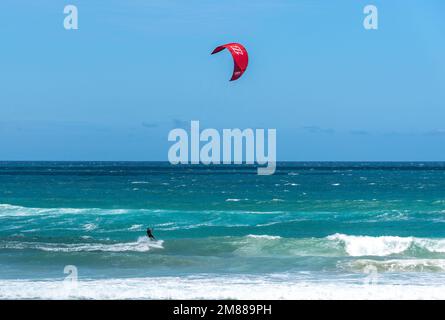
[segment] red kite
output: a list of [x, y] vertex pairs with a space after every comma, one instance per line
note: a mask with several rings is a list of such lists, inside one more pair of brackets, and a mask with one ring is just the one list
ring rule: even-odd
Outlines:
[[229, 81], [233, 81], [239, 79], [245, 71], [248, 65], [248, 55], [247, 51], [244, 46], [238, 43], [229, 43], [216, 47], [211, 54], [217, 53], [225, 49], [229, 50], [233, 58], [234, 62], [234, 69], [231, 80]]

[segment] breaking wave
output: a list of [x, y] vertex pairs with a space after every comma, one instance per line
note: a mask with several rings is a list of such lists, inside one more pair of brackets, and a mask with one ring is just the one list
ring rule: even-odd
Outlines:
[[336, 242], [341, 245], [349, 256], [387, 256], [395, 254], [400, 254], [410, 250], [414, 252], [417, 249], [433, 253], [445, 253], [445, 239], [418, 238], [412, 237], [384, 236], [375, 237], [369, 236], [354, 236], [342, 234], [335, 234], [327, 237], [328, 240]]
[[23, 249], [37, 250], [53, 252], [93, 252], [97, 251], [108, 252], [146, 252], [152, 249], [163, 249], [163, 240], [155, 241], [151, 241], [146, 237], [139, 237], [137, 241], [133, 242], [115, 243], [112, 244], [96, 243], [64, 244], [65, 243], [49, 243], [27, 242], [7, 241], [0, 243], [0, 249], [25, 250]]

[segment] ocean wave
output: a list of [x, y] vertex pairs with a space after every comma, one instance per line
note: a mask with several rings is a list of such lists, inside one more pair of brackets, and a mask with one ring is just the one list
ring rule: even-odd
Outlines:
[[362, 259], [358, 259], [339, 265], [343, 269], [355, 271], [359, 271], [372, 270], [370, 267], [379, 272], [445, 272], [445, 259], [398, 259], [382, 260]]
[[387, 236], [371, 237], [373, 236], [354, 236], [342, 234], [335, 234], [327, 237], [328, 240], [336, 242], [343, 246], [347, 254], [351, 256], [386, 256], [403, 253], [411, 249], [418, 249], [433, 253], [445, 253], [445, 239], [433, 239], [409, 237]]
[[82, 243], [76, 244], [54, 243], [21, 242], [13, 241], [7, 241], [0, 243], [0, 249], [25, 250], [38, 250], [52, 252], [97, 252], [95, 251], [104, 252], [146, 252], [152, 249], [163, 249], [163, 240], [151, 241], [146, 237], [139, 237], [137, 241], [133, 242], [115, 243], [111, 244], [101, 243]]
[[[15, 216], [19, 217], [38, 216], [51, 216], [75, 214], [102, 215], [108, 215], [139, 214], [145, 214], [149, 213], [158, 214], [164, 214], [162, 213], [172, 214], [176, 213], [181, 214], [193, 214], [195, 215], [202, 214], [206, 215], [211, 214], [219, 215], [220, 214], [262, 214], [275, 215], [289, 213], [285, 211], [270, 211], [248, 210], [181, 210], [173, 209], [175, 210], [153, 208], [119, 209], [93, 208], [66, 208], [62, 207], [58, 208], [46, 208], [28, 207], [6, 204], [0, 204], [0, 217], [4, 217]], [[227, 199], [227, 201], [243, 201], [249, 199]]]
[[126, 230], [133, 231], [141, 231], [143, 227], [143, 225], [141, 224], [135, 224], [133, 225]]
[[7, 204], [0, 204], [0, 216], [19, 216], [42, 215], [47, 215], [56, 213], [63, 214], [75, 214], [82, 213], [89, 209], [64, 208], [35, 208], [18, 206]]
[[187, 230], [194, 229], [202, 227], [210, 227], [215, 225], [211, 222], [206, 222], [204, 223], [193, 224], [183, 225], [176, 225], [170, 226], [164, 227], [166, 226], [161, 227], [157, 227], [157, 230], [167, 231], [182, 230]]
[[[263, 234], [250, 234], [242, 237], [219, 237], [180, 239], [170, 239], [168, 249], [165, 253], [172, 254], [202, 256], [222, 256], [229, 255], [254, 257], [295, 256], [342, 256], [342, 250], [336, 247], [330, 242], [323, 239], [310, 238], [304, 239], [283, 238], [278, 236]], [[82, 243], [66, 243], [48, 242], [44, 240], [41, 242], [26, 241], [24, 237], [19, 240], [14, 240], [0, 241], [0, 250], [37, 250], [51, 252], [93, 252], [97, 251], [108, 252], [144, 252], [154, 249], [164, 249], [164, 240], [154, 241], [150, 241], [144, 236], [133, 242], [129, 242], [109, 243], [110, 241], [103, 243], [94, 243], [89, 241]], [[90, 238], [81, 238], [85, 240]]]
[[257, 239], [261, 239], [274, 240], [281, 239], [283, 238], [279, 236], [263, 235], [258, 235], [250, 234], [245, 237], [250, 238]]
[[[236, 245], [235, 253], [247, 256], [308, 256], [331, 257], [360, 257], [371, 256], [384, 257], [389, 256], [416, 257], [420, 259], [427, 257], [442, 257], [445, 252], [445, 239], [418, 238], [412, 237], [383, 236], [379, 237], [363, 236], [353, 236], [341, 234], [337, 234], [331, 235], [325, 238], [286, 238], [270, 235], [258, 235], [251, 234], [239, 239], [235, 238], [231, 239], [231, 243]], [[419, 264], [418, 269], [422, 268]]]
[[83, 229], [86, 231], [91, 231], [95, 230], [98, 226], [96, 224], [92, 223], [88, 223], [83, 225]]
[[230, 239], [230, 243], [235, 246], [234, 254], [237, 255], [253, 257], [287, 257], [310, 256], [322, 256], [326, 257], [337, 256], [342, 256], [342, 249], [337, 247], [332, 243], [322, 238], [284, 238], [279, 236], [265, 235], [255, 235], [251, 234], [244, 237]]
[[99, 215], [122, 214], [128, 213], [131, 211], [128, 209], [111, 209], [89, 208], [42, 208], [26, 207], [7, 204], [0, 204], [0, 217], [6, 217], [15, 216], [19, 217], [36, 216], [43, 216], [41, 215], [50, 216], [60, 215], [79, 214], [95, 214]]

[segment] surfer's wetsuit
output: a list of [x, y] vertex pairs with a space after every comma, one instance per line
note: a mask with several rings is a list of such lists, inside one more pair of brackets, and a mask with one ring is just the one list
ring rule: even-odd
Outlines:
[[147, 237], [148, 235], [149, 239], [154, 240], [156, 240], [156, 239], [153, 234], [152, 231], [152, 229], [148, 228], [147, 229]]

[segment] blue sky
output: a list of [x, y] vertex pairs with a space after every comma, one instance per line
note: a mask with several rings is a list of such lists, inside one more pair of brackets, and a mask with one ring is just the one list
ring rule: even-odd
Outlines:
[[[277, 154], [279, 160], [421, 160], [445, 160], [445, 2], [441, 0], [403, 0], [383, 1], [340, 0], [284, 1], [137, 0], [119, 1], [2, 0], [0, 4], [0, 34], [2, 38], [0, 68], [0, 160], [167, 160], [167, 151], [171, 144], [167, 140], [168, 130], [199, 119], [201, 127], [226, 128], [277, 128]], [[229, 82], [233, 66], [228, 52], [210, 55], [215, 46], [229, 42], [241, 42], [250, 54], [249, 68], [239, 81]], [[80, 30], [68, 31], [63, 28], [63, 9], [66, 4], [78, 5]], [[379, 30], [370, 31], [363, 28], [363, 7], [372, 3], [379, 8]]]

